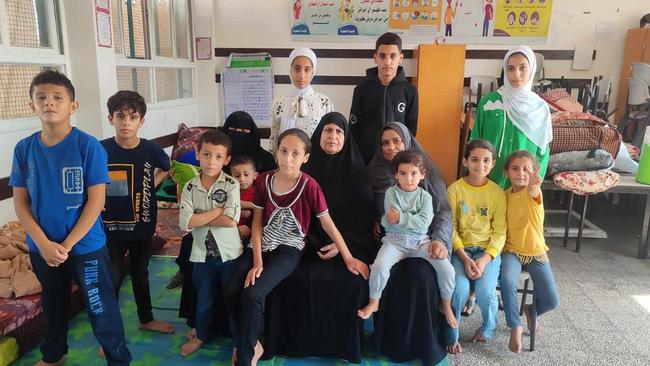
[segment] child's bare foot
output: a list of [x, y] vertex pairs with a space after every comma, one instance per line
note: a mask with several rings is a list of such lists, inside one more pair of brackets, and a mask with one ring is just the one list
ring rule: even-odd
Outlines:
[[472, 342], [486, 342], [487, 340], [482, 333], [480, 328], [476, 330], [472, 338], [471, 339]]
[[102, 346], [100, 346], [98, 350], [97, 356], [100, 358], [104, 359], [105, 357], [105, 353]]
[[[529, 332], [529, 334], [532, 334], [531, 309], [532, 311], [531, 306], [533, 306], [529, 304], [525, 304], [524, 307], [524, 312], [526, 319], [527, 324], [527, 328]], [[538, 333], [541, 329], [538, 317], [536, 320], [536, 326], [535, 333]]]
[[234, 347], [232, 352], [231, 361], [231, 366], [234, 366], [236, 362], [237, 358], [236, 351], [237, 353], [237, 349], [238, 348]]
[[510, 333], [509, 346], [509, 350], [515, 353], [520, 354], [521, 354], [522, 345], [521, 344], [521, 337], [523, 330], [521, 326], [518, 327], [512, 328], [511, 327]]
[[452, 300], [448, 299], [447, 300], [443, 299], [440, 304], [439, 306], [439, 310], [445, 317], [447, 322], [451, 328], [457, 328], [458, 324], [457, 325], [457, 320], [451, 307], [451, 301]]
[[188, 333], [186, 337], [188, 341], [192, 339], [197, 337], [197, 333], [196, 328], [191, 328]]
[[200, 338], [195, 337], [186, 343], [181, 346], [181, 354], [183, 357], [187, 357], [195, 352], [203, 346], [204, 342], [199, 339]]
[[170, 334], [174, 332], [174, 327], [169, 323], [157, 320], [153, 320], [147, 323], [139, 323], [139, 330], [145, 330], [157, 332], [161, 333]]
[[458, 354], [462, 353], [462, 348], [459, 342], [457, 340], [453, 345], [449, 346], [446, 347], [447, 352], [451, 354]]
[[368, 319], [374, 312], [378, 311], [379, 303], [379, 299], [373, 299], [371, 298], [366, 306], [358, 310], [358, 316], [362, 319]]
[[262, 355], [264, 351], [264, 350], [260, 342], [258, 340], [257, 342], [254, 349], [254, 355], [251, 361], [251, 366], [256, 366], [258, 361]]
[[59, 366], [64, 364], [65, 358], [63, 357], [62, 356], [59, 360], [53, 363], [49, 363], [42, 360], [40, 360], [32, 366]]

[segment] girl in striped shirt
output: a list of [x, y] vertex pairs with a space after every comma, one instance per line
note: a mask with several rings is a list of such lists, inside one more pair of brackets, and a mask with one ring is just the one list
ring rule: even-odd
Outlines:
[[369, 270], [366, 264], [351, 255], [342, 237], [328, 213], [326, 202], [320, 187], [314, 179], [299, 169], [308, 160], [312, 142], [304, 131], [295, 128], [284, 131], [278, 138], [278, 148], [276, 154], [279, 169], [260, 174], [255, 181], [255, 194], [252, 202], [254, 207], [251, 245], [238, 260], [233, 276], [235, 291], [241, 291], [242, 282], [244, 287], [235, 310], [238, 325], [237, 332], [236, 365], [255, 365], [264, 350], [257, 338], [263, 323], [263, 317], [265, 298], [280, 282], [291, 274], [299, 263], [305, 243], [305, 238], [312, 215], [316, 216], [336, 247], [321, 253], [321, 257], [332, 258], [340, 252], [348, 270], [367, 279]]

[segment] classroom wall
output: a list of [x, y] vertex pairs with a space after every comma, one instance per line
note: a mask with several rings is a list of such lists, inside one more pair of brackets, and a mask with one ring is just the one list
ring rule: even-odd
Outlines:
[[[591, 78], [597, 75], [612, 75], [615, 79], [613, 97], [617, 91], [616, 87], [622, 62], [625, 33], [628, 28], [638, 27], [640, 16], [650, 12], [650, 2], [643, 0], [592, 0], [555, 0], [549, 36], [546, 44], [532, 45], [533, 49], [549, 49], [572, 50], [579, 44], [592, 45], [598, 54], [590, 71], [571, 71], [571, 61], [545, 61], [546, 77]], [[252, 0], [234, 1], [216, 1], [214, 5], [214, 46], [218, 48], [225, 47], [245, 47], [290, 48], [298, 46], [306, 46], [316, 48], [374, 48], [374, 42], [316, 42], [304, 43], [290, 41], [290, 11], [285, 0], [258, 1]], [[364, 75], [366, 68], [373, 66], [372, 60], [354, 59], [320, 59], [318, 65], [317, 75]], [[336, 109], [347, 115], [349, 111], [353, 86], [319, 86], [315, 88], [332, 99]], [[464, 75], [500, 75], [501, 60], [467, 60]], [[288, 74], [287, 58], [275, 58], [272, 63], [275, 74]], [[612, 33], [596, 35], [596, 25], [600, 22], [610, 22]], [[507, 49], [509, 46], [489, 45], [468, 45], [467, 49]], [[208, 114], [214, 115], [219, 120], [223, 120], [220, 100]], [[407, 75], [414, 75], [414, 63], [406, 59], [404, 66]], [[216, 58], [215, 67], [218, 72], [226, 63], [227, 58]], [[287, 89], [288, 85], [276, 85], [275, 94], [283, 94]], [[416, 44], [404, 44], [405, 49], [413, 49]]]
[[[591, 78], [596, 75], [612, 75], [615, 79], [613, 96], [616, 96], [626, 30], [637, 26], [641, 15], [650, 12], [650, 3], [646, 0], [619, 0], [615, 2], [607, 0], [555, 0], [548, 43], [531, 46], [535, 49], [551, 49], [570, 50], [579, 44], [592, 45], [598, 54], [590, 71], [571, 71], [571, 61], [546, 61], [546, 77]], [[213, 47], [290, 48], [300, 46], [319, 48], [374, 48], [374, 42], [293, 42], [290, 38], [290, 15], [286, 0], [266, 0], [211, 1], [193, 0], [195, 36], [212, 36]], [[220, 72], [226, 63], [226, 58], [216, 58], [210, 61], [196, 61], [195, 98], [150, 105], [142, 131], [142, 137], [151, 138], [174, 132], [180, 120], [190, 125], [210, 125], [223, 122], [220, 87], [214, 81], [214, 74]], [[9, 161], [15, 144], [22, 138], [40, 129], [37, 119], [27, 118], [7, 124], [0, 123], [0, 156]], [[363, 76], [366, 68], [373, 66], [371, 59], [321, 59], [318, 64], [317, 75]], [[81, 98], [83, 104], [96, 112], [78, 123], [93, 130], [99, 139], [113, 135], [105, 117], [106, 112], [105, 101]], [[353, 86], [317, 85], [316, 89], [330, 97], [336, 109], [347, 115], [350, 107]], [[501, 60], [467, 60], [464, 75], [496, 75], [500, 74]], [[64, 27], [64, 34], [88, 31], [88, 21], [70, 17], [70, 9], [64, 9], [67, 23]], [[10, 200], [0, 201], [0, 224], [15, 217]], [[275, 58], [273, 64], [274, 73], [287, 75], [289, 67], [286, 58]], [[113, 81], [97, 78], [106, 86], [100, 93], [96, 92], [97, 98], [114, 93]], [[92, 68], [99, 69], [114, 68], [112, 57], [98, 57], [99, 62]], [[611, 23], [611, 33], [596, 35], [596, 25], [600, 22]], [[507, 49], [507, 46], [487, 45], [468, 45], [468, 49]], [[415, 73], [413, 60], [405, 60], [403, 65], [408, 76]], [[10, 174], [10, 164], [0, 164], [0, 178]], [[73, 60], [71, 74], [74, 83], [79, 83], [83, 73], [75, 73]], [[285, 93], [289, 85], [276, 85], [274, 92], [278, 95]], [[85, 16], [92, 17], [89, 6], [85, 8]], [[416, 44], [405, 44], [404, 48], [413, 49]], [[108, 54], [97, 50], [98, 55]], [[83, 49], [76, 51], [83, 54]]]

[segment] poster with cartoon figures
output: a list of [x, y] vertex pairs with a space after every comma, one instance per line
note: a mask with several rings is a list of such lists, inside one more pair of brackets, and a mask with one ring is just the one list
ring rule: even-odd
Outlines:
[[552, 5], [552, 0], [502, 0], [497, 9], [493, 36], [498, 37], [519, 37], [546, 36], [548, 31]]
[[553, 0], [349, 0], [323, 1], [291, 0], [292, 28], [293, 39], [299, 40], [315, 36], [328, 40], [341, 39], [366, 41], [371, 37], [390, 31], [400, 34], [405, 42], [414, 43], [474, 43], [497, 44], [538, 43], [545, 42], [549, 27]]
[[388, 0], [347, 0], [325, 1], [291, 0], [291, 6], [292, 26], [291, 31], [293, 36], [320, 36], [325, 35], [348, 36], [376, 36], [388, 31]]

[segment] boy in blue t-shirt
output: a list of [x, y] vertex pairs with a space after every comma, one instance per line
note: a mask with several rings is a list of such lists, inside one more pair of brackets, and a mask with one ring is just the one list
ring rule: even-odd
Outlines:
[[12, 187], [16, 214], [26, 231], [32, 266], [42, 286], [41, 302], [48, 325], [44, 342], [41, 347], [43, 358], [35, 365], [62, 365], [67, 351], [68, 310], [72, 278], [77, 282], [84, 297], [89, 319], [95, 336], [104, 349], [109, 365], [128, 365], [132, 359], [125, 340], [124, 328], [112, 284], [112, 273], [100, 216], [104, 204], [106, 185], [108, 181], [106, 152], [95, 138], [71, 126], [70, 117], [78, 108], [72, 84], [65, 75], [52, 70], [39, 73], [30, 84], [30, 108], [41, 121], [42, 129], [18, 142], [15, 148], [9, 183]]
[[151, 253], [151, 239], [155, 231], [157, 209], [155, 187], [165, 178], [170, 167], [170, 159], [158, 144], [138, 137], [138, 131], [143, 123], [147, 108], [144, 98], [134, 91], [123, 90], [108, 98], [109, 123], [115, 128], [115, 136], [101, 141], [102, 145], [108, 154], [108, 166], [110, 182], [107, 188], [106, 208], [102, 216], [107, 237], [107, 243], [114, 275], [115, 291], [118, 295], [125, 273], [125, 253], [129, 251], [130, 270], [133, 292], [137, 308], [140, 329], [172, 334], [174, 327], [166, 322], [154, 320], [150, 295], [148, 266]]

